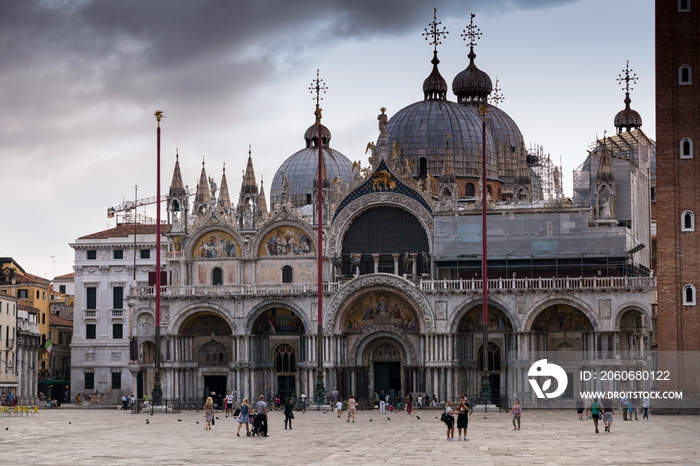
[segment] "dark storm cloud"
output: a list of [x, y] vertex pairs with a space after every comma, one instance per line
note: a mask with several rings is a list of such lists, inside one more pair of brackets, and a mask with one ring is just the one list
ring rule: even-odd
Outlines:
[[311, 55], [340, 40], [419, 32], [432, 20], [432, 7], [438, 8], [438, 20], [454, 16], [465, 17], [471, 9], [493, 14], [518, 8], [539, 8], [562, 4], [560, 0], [539, 0], [467, 1], [437, 0], [432, 3], [414, 0], [369, 1], [347, 0], [331, 2], [320, 0], [299, 1], [279, 0], [234, 1], [226, 0], [195, 1], [91, 0], [25, 0], [20, 2], [0, 2], [0, 104], [8, 112], [0, 117], [0, 132], [6, 144], [21, 143], [31, 125], [31, 132], [40, 131], [46, 138], [90, 124], [89, 119], [105, 115], [106, 107], [126, 109], [130, 106], [150, 108], [164, 98], [172, 97], [200, 112], [223, 97], [232, 102], [258, 85], [276, 79], [282, 74], [306, 64]]

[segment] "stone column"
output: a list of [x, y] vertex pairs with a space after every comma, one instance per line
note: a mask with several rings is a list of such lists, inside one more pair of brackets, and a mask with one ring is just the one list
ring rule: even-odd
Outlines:
[[378, 270], [379, 264], [380, 254], [372, 254], [372, 256], [374, 264], [374, 273], [378, 273], [380, 271]]
[[447, 396], [446, 400], [452, 400], [454, 399], [453, 384], [453, 369], [448, 367], [447, 372], [447, 377], [446, 386], [447, 392], [446, 396]]
[[394, 273], [395, 275], [399, 275], [399, 266], [400, 254], [392, 254], [392, 256], [394, 263]]
[[416, 253], [411, 253], [412, 263], [412, 278], [415, 279], [416, 279], [417, 273], [417, 258], [418, 254]]

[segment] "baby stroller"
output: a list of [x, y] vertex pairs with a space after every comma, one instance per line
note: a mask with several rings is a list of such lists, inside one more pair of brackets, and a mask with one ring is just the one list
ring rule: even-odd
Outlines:
[[265, 415], [259, 415], [252, 412], [249, 416], [249, 422], [252, 423], [251, 436], [260, 436], [264, 435], [262, 424], [263, 416]]

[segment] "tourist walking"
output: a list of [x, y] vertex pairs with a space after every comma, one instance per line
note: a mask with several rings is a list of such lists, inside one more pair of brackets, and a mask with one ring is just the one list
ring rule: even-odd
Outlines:
[[634, 415], [635, 420], [638, 420], [637, 413], [637, 400], [635, 399], [631, 399], [633, 400], [629, 400], [628, 407], [628, 411], [627, 416], [630, 421], [632, 420], [632, 415]]
[[351, 395], [349, 399], [347, 401], [348, 417], [347, 422], [349, 422], [351, 417], [352, 417], [352, 422], [354, 423], [355, 421], [357, 402], [354, 396], [355, 395]]
[[424, 397], [424, 402], [427, 410], [431, 408], [431, 401], [430, 397], [427, 392]]
[[211, 430], [211, 423], [214, 416], [214, 405], [212, 397], [208, 397], [205, 403], [204, 408], [204, 414], [206, 422], [205, 430]]
[[422, 394], [419, 394], [417, 401], [417, 403], [420, 411], [421, 409], [422, 411], [423, 403], [423, 399]]
[[228, 416], [228, 399], [230, 392], [227, 391], [226, 395], [222, 398], [223, 403], [223, 407], [222, 412], [224, 412], [227, 418]]
[[294, 412], [293, 414], [294, 406], [292, 402], [291, 403], [291, 398], [287, 398], [283, 409], [285, 417], [285, 431], [288, 425], [290, 430], [292, 429], [292, 419], [294, 419]]
[[268, 415], [268, 410], [264, 395], [260, 395], [259, 400], [256, 404], [256, 413], [257, 411], [256, 422], [260, 427], [260, 432], [262, 432], [264, 437], [268, 437], [268, 420], [267, 413]]
[[405, 401], [406, 407], [406, 414], [409, 415], [411, 414], [413, 404], [412, 401], [412, 395], [409, 393], [406, 397]]
[[382, 390], [380, 394], [379, 395], [379, 406], [380, 414], [385, 414], [386, 399], [386, 395], [383, 390]]
[[469, 404], [465, 396], [462, 396], [457, 407], [457, 414], [458, 412], [457, 421], [458, 437], [458, 441], [462, 441], [462, 435], [464, 435], [464, 440], [467, 441], [468, 417], [471, 412]]
[[448, 441], [454, 441], [454, 418], [453, 413], [452, 402], [448, 400], [443, 416], [443, 421], [447, 427], [446, 433]]
[[621, 401], [621, 406], [623, 414], [623, 421], [627, 421], [628, 419], [627, 413], [628, 409], [629, 401], [626, 395], [624, 395]]
[[233, 395], [230, 391], [228, 392], [227, 393], [226, 400], [227, 406], [226, 404], [226, 408], [225, 412], [227, 418], [229, 415], [233, 417], [234, 409], [234, 400]]
[[580, 395], [576, 401], [576, 406], [579, 420], [583, 420], [584, 405], [584, 401]]
[[338, 399], [338, 401], [336, 403], [337, 417], [340, 418], [342, 413], [343, 408], [343, 404], [341, 399]]
[[250, 432], [249, 423], [249, 419], [250, 407], [249, 403], [248, 398], [244, 398], [242, 402], [239, 415], [238, 420], [239, 425], [237, 431], [237, 436], [241, 437], [240, 436], [241, 427], [244, 423], [246, 427], [246, 435], [251, 436]]
[[275, 411], [280, 411], [281, 407], [281, 400], [280, 395], [277, 395], [275, 399]]
[[648, 396], [643, 398], [643, 420], [649, 420], [648, 413], [648, 412], [650, 408], [650, 399]]
[[594, 422], [595, 428], [595, 433], [599, 433], [598, 424], [599, 419], [602, 415], [602, 406], [597, 397], [596, 397], [591, 404], [591, 415]]
[[128, 396], [125, 394], [123, 394], [122, 399], [122, 405], [121, 410], [127, 410]]
[[305, 413], [306, 405], [306, 399], [307, 397], [305, 393], [303, 393], [301, 394], [302, 412]]
[[603, 411], [603, 420], [606, 432], [611, 432], [611, 426], [613, 421], [614, 409], [614, 404], [612, 400], [606, 397], [602, 399]]
[[[521, 415], [522, 409], [519, 403], [519, 399], [516, 398], [513, 405], [511, 409], [512, 419], [514, 430], [520, 430]], [[516, 420], [517, 422], [517, 428], [516, 425]]]

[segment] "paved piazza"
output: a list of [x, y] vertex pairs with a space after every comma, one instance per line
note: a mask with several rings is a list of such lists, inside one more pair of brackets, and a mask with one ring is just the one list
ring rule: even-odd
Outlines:
[[475, 413], [470, 417], [469, 441], [446, 441], [444, 425], [437, 420], [440, 411], [417, 411], [417, 416], [411, 417], [402, 412], [379, 415], [377, 411], [360, 411], [354, 425], [330, 412], [296, 413], [293, 430], [284, 430], [282, 413], [270, 412], [270, 438], [235, 437], [237, 422], [220, 414], [213, 431], [205, 431], [203, 413], [185, 412], [178, 414], [132, 414], [116, 410], [88, 410], [61, 408], [42, 411], [39, 417], [0, 417], [0, 464], [35, 465], [77, 464], [81, 465], [258, 464], [466, 464], [501, 465], [541, 464], [546, 465], [597, 464], [700, 464], [700, 416], [652, 416], [650, 421], [623, 422], [620, 416], [614, 421], [612, 433], [593, 433], [593, 421], [578, 421], [574, 411], [523, 411], [522, 431], [512, 431], [508, 413]]

